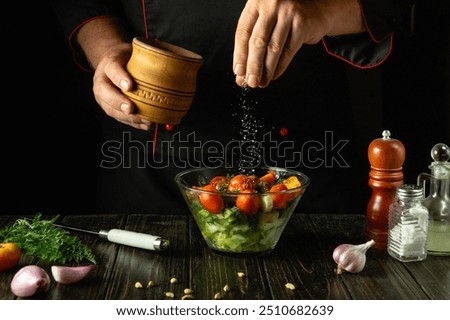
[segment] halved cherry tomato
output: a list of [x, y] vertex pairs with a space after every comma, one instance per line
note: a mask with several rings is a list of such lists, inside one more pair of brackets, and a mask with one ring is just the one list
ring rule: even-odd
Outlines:
[[230, 179], [228, 187], [228, 192], [239, 192], [243, 190], [250, 190], [250, 191], [254, 190], [256, 183], [255, 184], [255, 179], [251, 177], [244, 174], [238, 174]]
[[221, 212], [223, 210], [224, 206], [224, 202], [220, 194], [217, 193], [217, 191], [216, 187], [210, 184], [204, 186], [199, 188], [199, 189], [205, 191], [209, 191], [207, 192], [200, 192], [199, 195], [199, 200], [202, 206], [208, 211], [213, 214], [217, 214]]
[[248, 175], [249, 181], [251, 184], [253, 188], [255, 188], [259, 181], [259, 178], [254, 174], [250, 175]]
[[[278, 193], [276, 194], [272, 194], [273, 208], [277, 209], [281, 209], [286, 208], [287, 201], [289, 200], [289, 193]], [[275, 185], [270, 188], [269, 192], [278, 192], [288, 190], [288, 189], [285, 184], [280, 183]]]
[[[255, 194], [251, 194], [247, 195], [245, 194], [241, 194], [237, 196], [236, 203], [236, 207], [248, 216], [249, 216], [253, 215], [257, 213], [261, 205], [261, 199], [259, 195]], [[250, 190], [244, 190], [240, 192], [243, 193], [252, 193], [252, 191]]]
[[225, 191], [227, 190], [229, 181], [228, 180], [226, 176], [216, 176], [211, 179], [209, 184], [214, 186], [218, 191]]
[[259, 178], [259, 183], [263, 190], [268, 190], [275, 184], [276, 180], [275, 172], [273, 170], [269, 170], [265, 175]]

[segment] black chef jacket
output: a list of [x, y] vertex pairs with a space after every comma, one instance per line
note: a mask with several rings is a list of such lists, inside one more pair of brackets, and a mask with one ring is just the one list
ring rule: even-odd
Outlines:
[[361, 35], [324, 38], [322, 43], [302, 47], [284, 74], [264, 89], [243, 89], [235, 85], [232, 70], [232, 59], [234, 32], [245, 1], [241, 0], [214, 1], [206, 0], [97, 1], [73, 0], [58, 0], [53, 4], [79, 62], [83, 63], [82, 54], [76, 49], [75, 32], [87, 21], [103, 15], [115, 15], [122, 18], [130, 40], [136, 36], [145, 36], [181, 46], [202, 55], [205, 61], [199, 72], [196, 93], [192, 107], [179, 125], [172, 130], [166, 130], [164, 124], [158, 124], [156, 141], [154, 136], [155, 124], [149, 133], [123, 125], [105, 115], [102, 119], [103, 135], [99, 173], [99, 211], [107, 213], [187, 213], [187, 208], [173, 180], [176, 173], [189, 167], [228, 165], [264, 165], [294, 168], [306, 174], [312, 181], [296, 210], [309, 213], [364, 213], [370, 193], [367, 183], [369, 166], [364, 148], [358, 148], [345, 65], [349, 64], [357, 68], [375, 68], [388, 57], [392, 44], [392, 32], [399, 29], [403, 20], [407, 18], [411, 4], [404, 1], [361, 0], [364, 16], [369, 32]]

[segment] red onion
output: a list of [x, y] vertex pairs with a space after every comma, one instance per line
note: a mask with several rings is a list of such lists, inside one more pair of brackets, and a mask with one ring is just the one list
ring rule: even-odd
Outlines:
[[75, 267], [67, 266], [52, 266], [51, 271], [53, 276], [56, 281], [62, 284], [68, 284], [77, 282], [84, 278], [91, 270], [96, 267], [93, 265], [84, 265], [82, 266], [73, 266]]
[[29, 265], [20, 269], [14, 276], [11, 283], [11, 289], [12, 293], [18, 297], [28, 297], [33, 295], [39, 292], [47, 291], [50, 287], [51, 282], [50, 278], [48, 274], [45, 270], [40, 267], [36, 265]]

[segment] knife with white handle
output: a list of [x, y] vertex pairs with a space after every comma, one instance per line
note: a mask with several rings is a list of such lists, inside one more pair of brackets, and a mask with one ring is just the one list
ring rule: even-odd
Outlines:
[[93, 231], [64, 225], [54, 224], [55, 226], [71, 230], [87, 233], [98, 235], [101, 239], [106, 239], [111, 242], [123, 245], [149, 250], [153, 250], [160, 251], [165, 250], [170, 246], [170, 241], [161, 237], [148, 234], [125, 230], [119, 229], [101, 230], [98, 232]]

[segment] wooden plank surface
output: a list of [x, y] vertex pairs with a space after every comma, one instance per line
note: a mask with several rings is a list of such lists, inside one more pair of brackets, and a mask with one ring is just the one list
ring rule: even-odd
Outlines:
[[[81, 215], [64, 217], [62, 223], [95, 231], [103, 229], [119, 228], [163, 236], [172, 242], [168, 251], [151, 251], [114, 244], [95, 235], [76, 232], [71, 232], [92, 248], [98, 259], [98, 265], [87, 277], [78, 283], [63, 285], [53, 281], [49, 291], [27, 299], [133, 299], [137, 300], [182, 299], [184, 288], [190, 288], [194, 299], [213, 299], [218, 292], [221, 299], [283, 300], [300, 299], [326, 300], [331, 299], [450, 299], [450, 257], [429, 256], [425, 261], [402, 263], [391, 257], [384, 251], [369, 249], [365, 269], [358, 274], [344, 273], [337, 276], [332, 255], [334, 248], [341, 243], [359, 244], [365, 241], [364, 234], [365, 219], [363, 215], [320, 215], [294, 214], [274, 251], [264, 256], [231, 256], [218, 253], [208, 249], [192, 217], [186, 216], [150, 215]], [[50, 273], [51, 264], [23, 255], [19, 265], [8, 271], [0, 272], [0, 300], [17, 299], [10, 291], [11, 278], [22, 266], [37, 263]], [[19, 217], [0, 215], [0, 228], [11, 224]], [[289, 282], [296, 286], [296, 290], [289, 290], [284, 285]], [[134, 288], [137, 281], [142, 282], [143, 288]], [[167, 298], [165, 292], [173, 292], [174, 298]], [[150, 279], [155, 285], [151, 288], [146, 288]], [[246, 275], [240, 278], [237, 272], [242, 272]], [[170, 283], [171, 278], [176, 279], [176, 283]], [[230, 290], [223, 290], [227, 284]]]
[[[196, 299], [214, 299], [217, 293], [221, 299], [270, 299], [271, 297], [265, 280], [265, 276], [261, 261], [258, 257], [234, 257], [218, 253], [207, 248], [198, 228], [193, 219], [191, 217], [190, 255], [191, 287], [195, 293], [194, 295]], [[240, 278], [237, 272], [242, 272], [246, 275]], [[228, 291], [223, 289], [226, 285], [231, 289]]]
[[[406, 268], [404, 264], [396, 260], [388, 255], [387, 251], [374, 249], [370, 248], [366, 254], [366, 264], [364, 269], [360, 273], [354, 274], [346, 272], [340, 275], [346, 287], [350, 293], [352, 299], [427, 299], [428, 297], [416, 280]], [[365, 242], [364, 236], [365, 218], [363, 215], [346, 215], [344, 218], [336, 215], [312, 215], [311, 217], [317, 229], [317, 234], [326, 236], [329, 239], [325, 242], [329, 249], [330, 255], [336, 246], [343, 243], [358, 244]]]
[[[123, 246], [119, 246], [117, 258], [109, 282], [108, 290], [105, 299], [166, 299], [165, 292], [173, 292], [176, 298], [181, 298], [184, 288], [188, 287], [189, 273], [187, 258], [188, 249], [186, 240], [188, 235], [187, 217], [181, 216], [159, 215], [134, 215], [129, 216], [124, 229], [161, 236], [170, 240], [170, 248], [166, 251], [155, 251], [145, 250]], [[140, 282], [144, 287], [140, 289], [135, 287], [136, 282]], [[153, 287], [147, 288], [149, 281], [154, 283]], [[172, 278], [176, 279], [176, 283], [169, 282]]]
[[[322, 242], [322, 239], [316, 235], [315, 229], [308, 215], [302, 214], [294, 214], [282, 235], [276, 248], [270, 255], [264, 258], [265, 269], [269, 285], [274, 299], [349, 299], [350, 297], [340, 279], [334, 272], [334, 263], [329, 252]], [[295, 285], [296, 290], [290, 290], [285, 287], [286, 283], [291, 283]]]
[[450, 256], [438, 256], [428, 255], [424, 261], [405, 264], [407, 268], [430, 299], [437, 300], [450, 300]]

